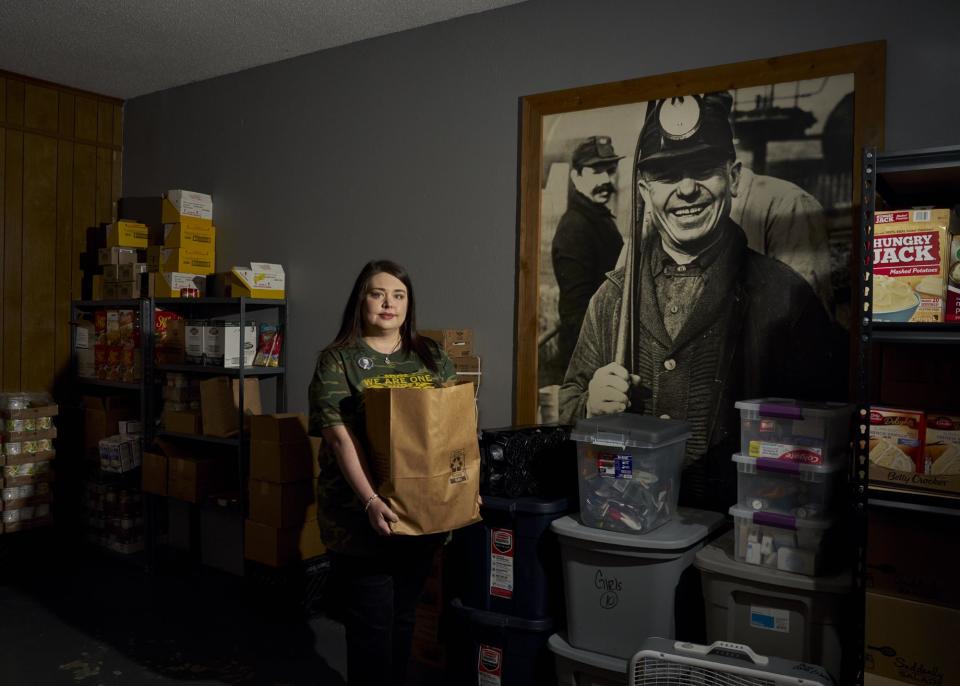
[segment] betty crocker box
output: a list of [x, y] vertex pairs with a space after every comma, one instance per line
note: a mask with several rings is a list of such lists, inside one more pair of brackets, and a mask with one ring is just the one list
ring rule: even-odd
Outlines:
[[874, 220], [873, 259], [874, 284], [873, 321], [904, 322], [944, 322], [948, 262], [951, 237], [948, 232], [951, 216], [949, 208], [876, 212]]

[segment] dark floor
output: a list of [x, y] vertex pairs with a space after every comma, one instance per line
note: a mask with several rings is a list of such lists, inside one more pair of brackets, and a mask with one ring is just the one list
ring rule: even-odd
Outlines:
[[199, 567], [178, 567], [147, 576], [141, 566], [86, 546], [68, 546], [51, 534], [36, 531], [0, 536], [0, 684], [7, 686], [154, 684], [188, 681], [199, 684], [306, 684], [341, 685], [345, 666], [342, 626], [322, 616], [312, 617], [277, 591], [242, 578]]

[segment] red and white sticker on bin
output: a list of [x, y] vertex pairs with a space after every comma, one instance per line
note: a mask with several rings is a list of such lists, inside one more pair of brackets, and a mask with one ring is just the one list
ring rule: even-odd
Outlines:
[[494, 528], [491, 530], [490, 565], [490, 595], [507, 599], [512, 598], [514, 587], [514, 533], [512, 529]]
[[479, 650], [477, 670], [478, 674], [478, 686], [501, 686], [503, 665], [503, 656], [502, 649], [481, 644]]

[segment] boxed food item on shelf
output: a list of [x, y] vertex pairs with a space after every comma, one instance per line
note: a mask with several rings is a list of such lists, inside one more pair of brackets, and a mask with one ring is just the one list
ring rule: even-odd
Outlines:
[[241, 364], [241, 328], [237, 322], [226, 322], [223, 327], [223, 365], [227, 368], [251, 367], [255, 360], [257, 341], [257, 323], [245, 324], [243, 328], [242, 365]]
[[690, 434], [689, 425], [680, 421], [623, 413], [578, 420], [570, 438], [577, 443], [581, 521], [587, 526], [634, 534], [644, 534], [669, 522], [676, 511], [685, 446]]
[[418, 331], [419, 335], [429, 338], [437, 342], [444, 351], [452, 358], [468, 356], [472, 354], [473, 350], [473, 329], [422, 329]]
[[167, 223], [152, 230], [151, 243], [169, 248], [199, 248], [207, 251], [212, 254], [215, 250], [216, 238], [216, 228], [212, 224], [208, 226], [177, 222], [179, 223]]
[[180, 314], [172, 311], [157, 308], [154, 315], [155, 364], [184, 364], [185, 349], [185, 322]]
[[876, 212], [874, 218], [873, 259], [873, 320], [889, 322], [944, 322], [946, 287], [950, 238], [948, 231], [952, 212], [948, 209], [922, 209]]
[[757, 458], [767, 458], [789, 462], [826, 466], [845, 465], [848, 457], [851, 432], [852, 405], [836, 402], [813, 403], [781, 398], [764, 398], [737, 401], [734, 406], [741, 411], [741, 455]]
[[960, 234], [951, 236], [950, 251], [947, 281], [947, 298], [946, 305], [945, 320], [949, 322], [960, 322]]
[[960, 416], [940, 413], [927, 413], [926, 422], [926, 432], [924, 446], [924, 473], [936, 475], [960, 475]]
[[283, 338], [283, 334], [277, 326], [265, 323], [260, 325], [256, 355], [254, 361], [254, 366], [269, 367], [278, 367], [282, 349]]
[[194, 364], [202, 364], [204, 360], [204, 329], [207, 324], [206, 320], [189, 320], [185, 322], [184, 333], [184, 347], [186, 362]]
[[106, 230], [106, 248], [122, 247], [133, 248], [146, 248], [148, 244], [149, 232], [146, 225], [138, 222], [120, 219], [111, 224], [108, 224]]
[[735, 556], [738, 561], [811, 576], [823, 573], [837, 560], [837, 545], [844, 539], [837, 525], [839, 520], [804, 518], [772, 512], [754, 511], [734, 504], [729, 511], [734, 518], [735, 540]]
[[141, 285], [139, 280], [127, 282], [116, 282], [114, 283], [108, 282], [104, 284], [104, 298], [108, 300], [127, 299], [137, 299], [142, 297]]
[[130, 471], [140, 466], [142, 459], [140, 437], [135, 435], [119, 434], [101, 439], [99, 443], [100, 465], [101, 470], [107, 472], [122, 473]]
[[163, 298], [177, 298], [184, 297], [184, 292], [195, 295], [197, 297], [203, 297], [206, 293], [206, 277], [202, 274], [198, 274], [174, 272], [151, 272], [148, 276], [148, 297]]
[[229, 272], [213, 274], [210, 278], [210, 284], [211, 294], [215, 297], [246, 297], [266, 299], [283, 299], [285, 295], [285, 273], [282, 266], [278, 264], [252, 262], [249, 268], [243, 267], [235, 267]]
[[868, 592], [866, 598], [865, 671], [920, 686], [934, 684], [943, 685], [960, 683], [960, 653], [955, 646], [955, 637], [960, 631], [960, 611], [897, 597]]
[[138, 261], [138, 253], [137, 248], [116, 246], [118, 247], [99, 248], [97, 253], [98, 261], [98, 265], [105, 267], [113, 265], [121, 265], [135, 263]]
[[[204, 435], [220, 437], [231, 436], [239, 431], [240, 384], [239, 379], [230, 379], [226, 377], [214, 377], [200, 383], [202, 421]], [[257, 415], [262, 413], [260, 395], [259, 379], [247, 377], [244, 381], [244, 415]]]
[[224, 328], [225, 322], [222, 320], [211, 320], [203, 322], [201, 335], [203, 348], [202, 353], [203, 364], [210, 366], [224, 366], [225, 343], [224, 337], [225, 335]]
[[733, 456], [738, 472], [738, 503], [743, 509], [792, 515], [805, 519], [831, 517], [840, 509], [843, 496], [847, 470], [842, 464], [834, 464], [830, 466], [789, 462], [768, 458], [754, 458], [738, 454]]
[[148, 264], [140, 262], [121, 264], [117, 266], [117, 281], [122, 282], [140, 281], [140, 275], [148, 271]]
[[[872, 464], [885, 470], [923, 474], [923, 444], [925, 432], [925, 415], [922, 411], [874, 406], [870, 412], [870, 436], [869, 457]], [[879, 477], [874, 468], [871, 472], [871, 480]]]
[[94, 348], [97, 338], [95, 321], [90, 313], [79, 313], [74, 330], [74, 351], [77, 375], [82, 378], [96, 378], [95, 357]]
[[215, 255], [212, 249], [201, 247], [169, 248], [161, 246], [150, 246], [147, 251], [147, 263], [149, 272], [187, 273], [205, 276], [215, 271]]
[[133, 395], [85, 395], [81, 398], [84, 409], [84, 449], [89, 450], [97, 450], [100, 440], [109, 436], [119, 434], [119, 421], [138, 418], [138, 412]]
[[108, 264], [102, 267], [102, 273], [103, 279], [106, 284], [112, 284], [119, 281], [119, 264]]

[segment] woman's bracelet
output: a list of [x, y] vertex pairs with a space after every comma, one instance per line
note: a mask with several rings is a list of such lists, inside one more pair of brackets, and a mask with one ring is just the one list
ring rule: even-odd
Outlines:
[[378, 493], [373, 493], [367, 500], [365, 504], [363, 509], [365, 513], [369, 510], [369, 508], [374, 500], [379, 498]]

